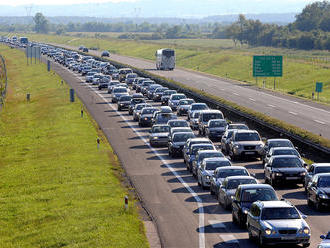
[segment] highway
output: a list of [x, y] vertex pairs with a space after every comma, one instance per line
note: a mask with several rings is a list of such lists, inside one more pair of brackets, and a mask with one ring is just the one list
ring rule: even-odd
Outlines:
[[[254, 243], [250, 242], [246, 230], [238, 228], [231, 221], [231, 212], [223, 209], [218, 204], [215, 198], [209, 194], [209, 190], [203, 190], [197, 186], [196, 180], [187, 172], [182, 159], [174, 159], [169, 157], [166, 148], [151, 148], [148, 143], [148, 128], [140, 128], [125, 111], [121, 112], [116, 111], [116, 105], [111, 103], [110, 95], [103, 91], [98, 91], [96, 87], [84, 83], [84, 78], [53, 62], [52, 69], [58, 73], [75, 91], [99, 126], [102, 130], [119, 158], [128, 176], [136, 189], [144, 207], [150, 212], [157, 226], [163, 247], [177, 248], [186, 247], [198, 247], [202, 248], [215, 247], [239, 247], [244, 248], [257, 247]], [[302, 188], [293, 186], [292, 188], [283, 188], [277, 189], [278, 197], [283, 197], [294, 203], [301, 212], [309, 216], [307, 220], [312, 230], [312, 239], [311, 247], [316, 247], [320, 235], [328, 231], [330, 218], [328, 214], [317, 212], [307, 206], [306, 197]], [[255, 173], [258, 179], [263, 183], [263, 169], [260, 161], [251, 161], [245, 162], [241, 161], [234, 164], [246, 166], [251, 173]]]
[[[184, 69], [178, 68], [173, 71], [157, 71], [155, 68], [155, 62], [147, 60], [114, 54], [111, 54], [111, 59], [116, 61], [149, 71], [154, 74], [183, 83], [189, 86], [204, 90], [209, 93], [223, 98], [236, 103], [240, 105], [265, 114], [314, 133], [320, 135], [330, 140], [330, 107], [306, 100], [258, 88], [250, 85], [223, 79], [218, 77]], [[90, 54], [100, 56], [102, 52], [90, 50]], [[77, 49], [77, 47], [53, 44], [71, 49]]]

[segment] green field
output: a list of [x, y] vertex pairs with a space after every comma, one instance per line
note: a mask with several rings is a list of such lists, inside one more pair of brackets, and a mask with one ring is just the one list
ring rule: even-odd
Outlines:
[[96, 47], [102, 50], [108, 50], [113, 53], [132, 56], [152, 60], [154, 60], [154, 52], [158, 49], [164, 47], [176, 48], [177, 60], [178, 66], [223, 77], [248, 83], [263, 87], [262, 80], [266, 81], [265, 87], [272, 90], [274, 86], [273, 78], [260, 78], [257, 82], [252, 76], [252, 58], [253, 54], [284, 54], [284, 74], [282, 78], [278, 78], [276, 84], [276, 91], [278, 91], [300, 97], [311, 99], [312, 93], [315, 89], [315, 82], [319, 81], [324, 83], [323, 92], [320, 96], [320, 101], [324, 103], [330, 103], [330, 53], [325, 51], [302, 51], [285, 49], [260, 47], [254, 48], [240, 47], [234, 48], [233, 43], [229, 40], [212, 40], [208, 39], [184, 40], [139, 41], [123, 40], [119, 40], [111, 37], [103, 39], [89, 38], [84, 38], [73, 36], [64, 36], [46, 35], [26, 34], [30, 39], [45, 42], [50, 42], [75, 46], [84, 45], [88, 47]]
[[[135, 200], [131, 199], [128, 212], [124, 210], [123, 199], [128, 192], [121, 183], [122, 170], [117, 158], [106, 140], [98, 130], [92, 119], [88, 117], [87, 112], [82, 119], [80, 113], [82, 105], [78, 98], [75, 103], [69, 103], [68, 86], [62, 85], [60, 77], [53, 73], [47, 73], [45, 64], [39, 64], [27, 67], [23, 52], [0, 45], [0, 53], [6, 58], [9, 80], [9, 88], [4, 109], [0, 113], [0, 248], [6, 248], [17, 247], [28, 248], [84, 247], [88, 248], [115, 247], [149, 247], [145, 234], [144, 226], [139, 216]], [[96, 137], [101, 137], [101, 147], [97, 150]], [[31, 93], [31, 102], [26, 102], [26, 93]]]

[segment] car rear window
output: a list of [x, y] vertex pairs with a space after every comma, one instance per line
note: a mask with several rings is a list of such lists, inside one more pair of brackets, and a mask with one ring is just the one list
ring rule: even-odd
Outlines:
[[235, 141], [260, 141], [260, 136], [256, 133], [237, 133], [235, 136]]
[[262, 201], [274, 201], [278, 200], [278, 199], [274, 190], [273, 189], [265, 188], [256, 188], [254, 189], [247, 189], [243, 190], [242, 194], [241, 201], [246, 202], [254, 202], [259, 200]]
[[229, 180], [227, 185], [227, 189], [236, 189], [239, 185], [246, 184], [255, 184], [257, 183], [255, 179], [249, 179], [245, 178], [247, 179], [233, 179]]
[[301, 167], [302, 165], [301, 160], [295, 157], [283, 157], [279, 158], [274, 158], [272, 163], [272, 167], [275, 168], [294, 168]]
[[217, 178], [225, 178], [231, 176], [239, 176], [243, 175], [247, 176], [249, 175], [246, 170], [242, 169], [225, 169], [227, 170], [222, 170], [218, 171]]

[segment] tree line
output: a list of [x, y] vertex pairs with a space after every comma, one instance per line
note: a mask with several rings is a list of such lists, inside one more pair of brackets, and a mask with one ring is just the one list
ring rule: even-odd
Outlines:
[[33, 17], [34, 24], [26, 25], [22, 24], [10, 25], [0, 25], [0, 31], [10, 32], [19, 31], [34, 31], [38, 33], [43, 33], [54, 32], [59, 35], [69, 32], [117, 32], [124, 33], [118, 37], [121, 39], [136, 39], [147, 40], [170, 39], [197, 38], [210, 38], [219, 39], [228, 38], [233, 40], [235, 44], [247, 44], [251, 46], [267, 46], [303, 49], [308, 50], [313, 49], [330, 50], [330, 3], [327, 1], [315, 2], [306, 6], [301, 13], [296, 16], [296, 21], [287, 25], [265, 24], [258, 20], [248, 19], [243, 15], [239, 15], [238, 20], [230, 25], [225, 25], [218, 23], [188, 24], [173, 25], [165, 23], [161, 24], [151, 24], [146, 22], [139, 24], [129, 23], [112, 23], [92, 22], [82, 23], [54, 24], [50, 23], [42, 13], [38, 13]]
[[[234, 43], [247, 44], [251, 46], [266, 46], [290, 48], [295, 48], [307, 50], [314, 49], [323, 49], [330, 50], [330, 4], [328, 1], [317, 2], [307, 5], [300, 14], [296, 15], [296, 21], [285, 26], [281, 26], [273, 24], [264, 24], [257, 20], [247, 20], [244, 15], [240, 15], [237, 21], [225, 29], [226, 36], [232, 39]], [[212, 33], [217, 36], [216, 30]]]

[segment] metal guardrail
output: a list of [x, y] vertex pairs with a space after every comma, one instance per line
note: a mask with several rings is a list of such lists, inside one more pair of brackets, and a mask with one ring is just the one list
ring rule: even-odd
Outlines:
[[7, 73], [5, 61], [1, 54], [0, 55], [0, 110], [3, 107], [7, 89]]

